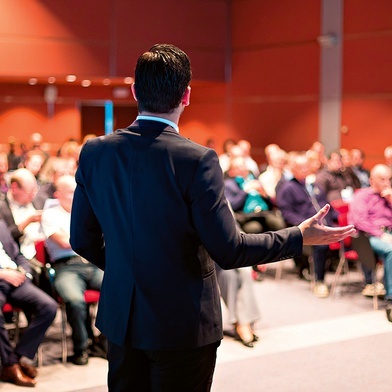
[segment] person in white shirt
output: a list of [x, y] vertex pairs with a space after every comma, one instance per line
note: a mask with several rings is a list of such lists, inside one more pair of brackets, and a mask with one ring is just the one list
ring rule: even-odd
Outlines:
[[48, 199], [45, 205], [41, 220], [42, 228], [46, 238], [46, 243], [51, 262], [55, 272], [55, 278], [54, 283], [56, 290], [66, 305], [67, 319], [72, 329], [72, 337], [74, 348], [73, 364], [84, 365], [88, 364], [89, 326], [86, 325], [88, 320], [87, 307], [84, 297], [84, 291], [87, 289], [100, 290], [103, 276], [103, 271], [79, 256], [72, 250], [69, 242], [71, 211], [74, 192], [76, 185], [74, 176], [65, 175], [58, 178], [55, 184], [56, 190], [54, 194], [56, 200]]

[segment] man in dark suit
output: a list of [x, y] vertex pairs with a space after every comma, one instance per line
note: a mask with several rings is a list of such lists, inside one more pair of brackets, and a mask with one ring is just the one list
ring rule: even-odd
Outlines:
[[[19, 251], [17, 243], [13, 239], [5, 223], [0, 220], [0, 355], [2, 367], [0, 375], [0, 380], [13, 383], [20, 386], [33, 387], [37, 383], [34, 379], [37, 375], [37, 369], [21, 359], [24, 355], [32, 360], [44, 336], [46, 331], [55, 317], [58, 306], [55, 301], [31, 282], [31, 270], [28, 262]], [[6, 302], [23, 310], [30, 323], [14, 350], [9, 340], [8, 333], [4, 325], [4, 317], [1, 310]]]
[[328, 207], [299, 226], [263, 234], [242, 234], [237, 228], [224, 194], [224, 182], [217, 154], [212, 150], [192, 142], [179, 133], [178, 124], [180, 116], [190, 101], [191, 68], [188, 56], [175, 46], [158, 44], [138, 58], [135, 73], [135, 83], [132, 87], [133, 94], [138, 103], [139, 115], [133, 124], [106, 137], [99, 137], [86, 143], [81, 153], [71, 217], [71, 245], [76, 252], [105, 270], [96, 325], [108, 337], [109, 347], [108, 354], [109, 368], [108, 383], [110, 391], [210, 391], [216, 356], [216, 350], [222, 338], [222, 324], [219, 294], [213, 259], [223, 270], [282, 260], [301, 254], [303, 244], [330, 242], [352, 233], [352, 227], [333, 229], [318, 224]]

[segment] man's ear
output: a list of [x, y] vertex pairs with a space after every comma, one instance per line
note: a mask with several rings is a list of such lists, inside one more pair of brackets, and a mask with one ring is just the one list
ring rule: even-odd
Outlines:
[[181, 100], [182, 105], [185, 106], [189, 106], [190, 102], [191, 88], [192, 87], [188, 86], [185, 91]]
[[135, 84], [134, 82], [131, 86], [131, 90], [133, 97], [135, 100], [136, 102], [137, 100], [135, 89]]

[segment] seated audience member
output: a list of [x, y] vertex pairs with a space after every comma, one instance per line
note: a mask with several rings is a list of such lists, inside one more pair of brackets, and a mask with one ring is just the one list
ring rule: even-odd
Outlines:
[[[37, 369], [23, 360], [23, 357], [33, 359], [39, 346], [43, 339], [46, 331], [54, 319], [58, 308], [57, 303], [50, 297], [31, 282], [31, 270], [28, 262], [19, 251], [17, 243], [13, 239], [9, 230], [4, 222], [0, 220], [0, 356], [2, 368], [0, 375], [0, 380], [27, 387], [34, 387], [36, 383]], [[23, 310], [29, 323], [15, 347], [10, 343], [8, 333], [4, 324], [4, 316], [2, 310], [5, 303], [9, 303], [14, 306]]]
[[235, 213], [236, 218], [245, 232], [259, 233], [264, 231], [280, 229], [284, 227], [284, 223], [279, 213], [272, 210], [272, 205], [261, 184], [247, 168], [243, 157], [236, 157], [230, 161], [230, 165], [225, 182], [225, 194], [227, 199], [230, 203]]
[[[286, 154], [286, 163], [283, 169], [281, 178], [280, 179], [276, 185], [275, 189], [275, 193], [276, 195], [278, 191], [281, 186], [287, 181], [291, 180], [293, 177], [292, 170], [292, 166], [295, 158], [299, 152], [297, 151], [291, 151]], [[276, 199], [275, 202], [276, 204]]]
[[[291, 165], [293, 178], [283, 183], [277, 192], [276, 203], [288, 226], [295, 226], [304, 220], [310, 217], [327, 203], [325, 195], [316, 185], [306, 183], [306, 179], [309, 173], [308, 159], [305, 153], [297, 153], [293, 158]], [[324, 281], [326, 261], [329, 248], [327, 245], [312, 246], [316, 284], [314, 288], [314, 296], [321, 298], [326, 298], [329, 294], [329, 290]], [[337, 218], [337, 213], [332, 208], [326, 217], [326, 224], [333, 225], [333, 220]]]
[[351, 167], [351, 161], [350, 152], [348, 149], [344, 148], [340, 148], [339, 151], [340, 154], [342, 159], [342, 164], [344, 168]]
[[270, 160], [270, 154], [281, 149], [278, 144], [272, 143], [270, 144], [268, 144], [264, 149], [265, 160], [267, 161], [260, 165], [260, 173], [263, 173], [266, 169], [268, 167]]
[[370, 175], [370, 187], [361, 189], [356, 192], [350, 205], [348, 218], [350, 223], [355, 225], [356, 229], [369, 235], [370, 244], [375, 253], [384, 260], [384, 281], [386, 293], [385, 297], [386, 303], [386, 312], [388, 320], [392, 323], [392, 192], [391, 183], [392, 171], [387, 165], [379, 164], [372, 168]]
[[54, 196], [55, 188], [54, 184], [58, 178], [64, 175], [70, 175], [74, 176], [76, 172], [77, 166], [77, 162], [72, 158], [68, 158], [50, 157], [44, 166], [40, 174], [39, 180], [41, 184], [38, 192], [34, 200], [37, 204], [44, 205], [45, 201], [49, 198], [53, 198]]
[[259, 167], [255, 160], [251, 157], [251, 145], [249, 141], [243, 139], [238, 141], [237, 146], [241, 148], [243, 152], [242, 156], [244, 157], [246, 166], [249, 169], [250, 173], [251, 171], [256, 178], [260, 175]]
[[369, 182], [370, 172], [366, 169], [363, 166], [365, 158], [365, 155], [363, 151], [359, 149], [355, 148], [350, 150], [350, 154], [351, 168], [352, 170], [359, 180], [361, 185], [361, 189], [369, 186]]
[[[236, 145], [234, 145], [230, 150], [230, 157], [228, 169], [230, 167], [230, 163], [233, 159], [237, 158], [241, 158], [244, 159], [243, 152], [242, 148]], [[225, 170], [222, 169], [224, 175], [224, 179], [228, 177], [228, 170], [229, 169]]]
[[232, 147], [236, 146], [235, 140], [231, 139], [226, 139], [223, 144], [223, 153], [219, 155], [219, 162], [222, 169], [223, 174], [224, 173], [228, 170], [230, 162], [231, 152]]
[[223, 270], [216, 263], [216, 268], [217, 278], [221, 296], [228, 310], [228, 322], [235, 328], [234, 336], [244, 345], [251, 348], [254, 347], [254, 342], [258, 341], [258, 337], [254, 332], [254, 323], [260, 318], [260, 314], [254, 292], [253, 281], [251, 275], [251, 268], [244, 268], [229, 270]]
[[8, 158], [6, 153], [0, 153], [0, 193], [5, 194], [8, 190], [7, 174], [8, 172]]
[[319, 171], [322, 166], [322, 164], [320, 161], [318, 153], [313, 150], [309, 150], [305, 152], [308, 159], [309, 170], [309, 174], [307, 177], [307, 182], [310, 183], [314, 183], [316, 178], [316, 175]]
[[269, 198], [274, 202], [276, 195], [276, 187], [282, 176], [283, 172], [286, 162], [286, 157], [287, 155], [285, 151], [280, 149], [274, 150], [270, 152], [269, 157], [268, 165], [263, 173], [259, 176], [259, 180]]
[[66, 159], [71, 159], [76, 161], [74, 162], [79, 162], [79, 156], [81, 147], [79, 143], [75, 140], [68, 140], [62, 144], [58, 152], [58, 157]]
[[326, 195], [328, 201], [342, 199], [342, 191], [345, 190], [352, 194], [354, 190], [360, 188], [360, 183], [358, 179], [352, 171], [352, 170], [343, 166], [341, 154], [335, 150], [329, 155], [326, 167], [320, 170], [316, 175], [315, 185]]
[[321, 165], [320, 168], [323, 168], [327, 163], [328, 159], [325, 154], [325, 147], [323, 143], [319, 141], [315, 141], [310, 147], [309, 150], [316, 152], [318, 156], [318, 159]]
[[30, 171], [30, 173], [31, 171], [37, 180], [38, 180], [39, 176], [39, 174], [46, 160], [46, 157], [44, 153], [40, 150], [30, 150], [26, 155], [24, 163], [24, 167]]
[[40, 226], [41, 217], [43, 205], [35, 202], [34, 200], [38, 190], [37, 182], [33, 174], [27, 168], [21, 168], [13, 172], [10, 179], [10, 188], [0, 201], [0, 217], [3, 219], [10, 230], [15, 241], [19, 244], [20, 250], [24, 257], [35, 264], [34, 258], [36, 253], [35, 244], [38, 241], [44, 239]]
[[49, 153], [43, 148], [44, 144], [43, 143], [43, 137], [40, 133], [36, 132], [34, 133], [32, 133], [30, 137], [31, 147], [29, 151], [40, 151], [44, 154], [45, 158], [45, 160], [49, 157]]
[[11, 136], [8, 139], [9, 147], [8, 154], [7, 152], [8, 166], [8, 170], [13, 171], [17, 169], [22, 161], [20, 156], [16, 154], [15, 143], [15, 138]]
[[79, 256], [71, 249], [69, 242], [71, 209], [76, 182], [73, 176], [66, 175], [59, 178], [55, 184], [56, 188], [54, 195], [58, 202], [45, 209], [42, 215], [42, 227], [46, 238], [46, 243], [51, 262], [55, 272], [55, 278], [54, 283], [56, 291], [65, 303], [68, 321], [72, 329], [72, 337], [74, 348], [73, 364], [84, 365], [88, 364], [88, 330], [86, 324], [88, 319], [87, 308], [84, 297], [84, 290], [89, 289], [100, 290], [103, 276], [103, 271]]
[[385, 147], [384, 154], [385, 163], [392, 171], [392, 145]]

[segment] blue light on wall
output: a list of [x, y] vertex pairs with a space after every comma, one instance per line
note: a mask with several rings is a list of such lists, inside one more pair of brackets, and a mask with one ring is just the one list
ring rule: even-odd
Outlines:
[[113, 102], [111, 101], [105, 101], [105, 133], [106, 135], [112, 133], [113, 131]]

